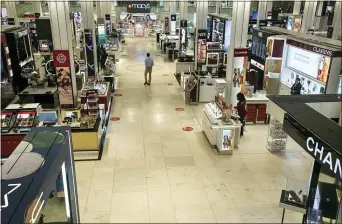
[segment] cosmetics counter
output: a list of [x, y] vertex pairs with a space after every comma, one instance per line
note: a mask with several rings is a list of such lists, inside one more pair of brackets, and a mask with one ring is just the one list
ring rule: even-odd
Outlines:
[[[208, 139], [211, 145], [216, 146], [219, 154], [233, 154], [233, 150], [238, 147], [240, 138], [240, 134], [241, 124], [238, 119], [239, 117], [236, 113], [236, 111], [226, 105], [222, 94], [218, 93], [215, 97], [214, 101], [210, 103], [207, 103], [202, 111], [202, 128]], [[225, 87], [221, 87], [221, 84], [219, 84], [221, 91], [216, 92], [222, 92]]]
[[80, 223], [79, 208], [74, 162], [72, 150], [70, 128], [64, 127], [34, 128], [21, 140], [18, 146], [6, 160], [2, 160], [1, 191], [1, 197], [3, 201], [1, 205], [1, 222], [10, 224], [27, 223]]
[[159, 40], [158, 45], [160, 49], [163, 53], [166, 53], [166, 48], [170, 46], [172, 46], [173, 49], [179, 49], [179, 36], [177, 35], [172, 35], [160, 34], [159, 36]]
[[[308, 156], [312, 158], [312, 164], [308, 178], [288, 177], [286, 186], [279, 193], [280, 198], [279, 203], [279, 207], [283, 209], [283, 213], [281, 223], [283, 223], [286, 211], [290, 211], [303, 214], [303, 219], [302, 223], [339, 223], [342, 218], [342, 175], [341, 162], [342, 158], [341, 153], [342, 148], [341, 139], [342, 127], [334, 120], [340, 116], [341, 100], [341, 95], [331, 94], [327, 95], [278, 96], [269, 96], [270, 102], [270, 114], [277, 120], [277, 124], [281, 126], [282, 130], [297, 143]], [[332, 114], [330, 110], [335, 110], [337, 114]]]

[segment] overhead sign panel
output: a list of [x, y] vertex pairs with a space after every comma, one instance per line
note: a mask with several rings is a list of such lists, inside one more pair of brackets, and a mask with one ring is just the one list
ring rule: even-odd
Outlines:
[[127, 4], [127, 13], [150, 13], [150, 1], [128, 1]]

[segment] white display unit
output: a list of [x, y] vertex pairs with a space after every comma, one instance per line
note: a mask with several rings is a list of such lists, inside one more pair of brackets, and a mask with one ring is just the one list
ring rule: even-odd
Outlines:
[[[226, 124], [222, 122], [222, 121], [219, 117], [219, 112], [214, 114], [209, 107], [211, 107], [206, 105], [202, 112], [202, 128], [208, 139], [208, 140], [212, 146], [216, 146], [219, 154], [233, 154], [233, 148], [237, 148], [239, 144], [240, 136], [241, 123], [230, 119], [230, 124]], [[225, 139], [224, 136], [231, 136], [229, 138], [232, 148], [224, 144]]]
[[281, 153], [285, 152], [286, 148], [287, 138], [287, 134], [283, 131], [282, 127], [282, 123], [281, 123], [277, 120], [274, 118], [272, 118], [269, 126], [269, 130], [267, 144], [267, 150], [271, 152], [272, 153]]

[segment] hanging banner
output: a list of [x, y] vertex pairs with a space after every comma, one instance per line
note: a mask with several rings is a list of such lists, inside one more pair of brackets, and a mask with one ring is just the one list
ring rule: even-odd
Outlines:
[[180, 39], [179, 37], [180, 41], [180, 49], [179, 49], [181, 53], [186, 53], [187, 45], [187, 20], [181, 20], [180, 23], [180, 33], [179, 31]]
[[109, 36], [111, 32], [111, 23], [110, 14], [105, 14], [105, 21], [106, 35]]
[[233, 68], [232, 87], [232, 96], [231, 94], [232, 100], [231, 98], [232, 105], [237, 105], [237, 101], [236, 96], [239, 92], [243, 92], [245, 95], [245, 86], [246, 74], [247, 66], [248, 52], [248, 48], [236, 48], [238, 49], [234, 49]]
[[85, 29], [84, 32], [85, 37], [86, 51], [87, 62], [88, 76], [94, 76], [95, 74], [94, 62], [94, 58], [92, 34], [92, 30], [90, 29]]
[[207, 36], [207, 29], [198, 29], [197, 32], [197, 42], [194, 43], [198, 45], [194, 47], [196, 48], [197, 46], [197, 66], [200, 66], [206, 63], [206, 58], [207, 54], [206, 50]]
[[176, 35], [176, 16], [177, 15], [173, 14], [171, 16], [171, 27], [170, 34], [172, 35]]
[[164, 21], [164, 32], [165, 34], [169, 34], [170, 32], [170, 20], [169, 16], [165, 16]]
[[127, 1], [127, 13], [150, 13], [150, 2], [148, 1]]
[[57, 74], [57, 89], [58, 91], [60, 104], [61, 108], [68, 108], [73, 107], [74, 102], [73, 101], [72, 81], [71, 77], [70, 68], [70, 60], [69, 51], [67, 50], [54, 50], [53, 53], [54, 66], [55, 66]]
[[105, 26], [103, 24], [99, 24], [98, 27], [98, 43], [99, 45], [103, 45], [106, 44], [106, 39]]

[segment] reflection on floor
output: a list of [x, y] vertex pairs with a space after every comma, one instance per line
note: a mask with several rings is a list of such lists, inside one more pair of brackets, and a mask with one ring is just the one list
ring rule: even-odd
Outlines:
[[[175, 63], [164, 61], [161, 56], [156, 56], [156, 47], [152, 39], [137, 38], [126, 40], [127, 57], [121, 58], [117, 66], [117, 92], [123, 95], [114, 98], [111, 116], [120, 117], [119, 121], [109, 121], [105, 152], [101, 161], [85, 162], [76, 162], [76, 172], [81, 220], [86, 223], [105, 222], [191, 222], [280, 223], [283, 210], [278, 207], [281, 190], [285, 187], [287, 178], [292, 177], [307, 180], [312, 161], [304, 151], [292, 141], [288, 140], [288, 147], [286, 155], [273, 155], [266, 150], [267, 126], [262, 125], [246, 126], [246, 133], [234, 155], [219, 155], [212, 149], [205, 136], [199, 123], [203, 105], [191, 106], [185, 104], [177, 82], [173, 74], [175, 70]], [[144, 56], [146, 52], [150, 52], [155, 63], [152, 76], [152, 86], [143, 86]], [[301, 223], [302, 215], [292, 212], [286, 212], [285, 222]], [[190, 132], [182, 131], [183, 126], [191, 126], [194, 130]], [[184, 111], [175, 111], [175, 108], [184, 108]]]
[[67, 223], [68, 219], [66, 215], [65, 202], [64, 197], [60, 197], [54, 196], [54, 197], [49, 199], [42, 213], [43, 214], [45, 215], [44, 219], [44, 223]]

